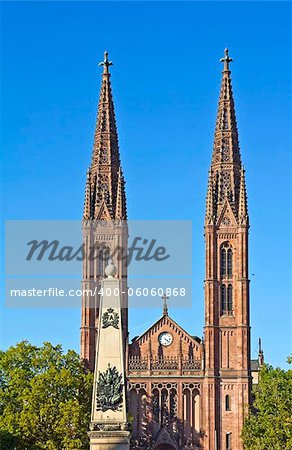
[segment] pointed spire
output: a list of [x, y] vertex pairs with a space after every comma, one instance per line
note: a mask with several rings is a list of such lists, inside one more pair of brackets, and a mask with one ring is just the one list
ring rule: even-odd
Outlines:
[[239, 198], [239, 191], [241, 175], [241, 159], [236, 118], [231, 79], [231, 73], [229, 65], [233, 60], [229, 56], [228, 49], [225, 49], [225, 56], [219, 60], [224, 63], [222, 75], [222, 79], [218, 107], [214, 138], [214, 142], [211, 167], [213, 182], [213, 196], [211, 194], [209, 187], [208, 188], [206, 211], [206, 216], [210, 214], [211, 202], [213, 197], [213, 216], [218, 217], [218, 212], [227, 199], [233, 209], [235, 216], [238, 216]]
[[222, 78], [218, 108], [214, 142], [212, 165], [215, 166], [219, 164], [234, 163], [232, 164], [240, 165], [240, 153], [236, 118], [232, 87], [229, 67], [229, 63], [234, 60], [228, 56], [228, 49], [225, 49], [225, 57], [219, 60], [224, 63], [224, 68]]
[[[104, 52], [104, 61], [98, 64], [103, 67], [102, 79], [96, 124], [91, 165], [90, 170], [90, 176], [87, 182], [85, 197], [88, 195], [89, 190], [91, 193], [91, 218], [96, 218], [100, 217], [100, 212], [105, 203], [112, 220], [114, 220], [115, 216], [118, 192], [118, 174], [121, 168], [120, 163], [119, 147], [112, 92], [110, 78], [109, 67], [113, 65], [112, 61], [109, 61], [108, 52]], [[123, 204], [123, 213], [126, 208], [126, 200], [122, 179], [121, 196], [119, 202]], [[88, 205], [86, 211], [84, 209], [84, 219], [88, 209]], [[85, 204], [89, 201], [85, 198]]]
[[246, 192], [245, 175], [245, 171], [243, 167], [243, 165], [241, 169], [240, 184], [239, 201], [238, 216], [241, 222], [247, 223], [248, 221], [248, 217], [247, 196]]

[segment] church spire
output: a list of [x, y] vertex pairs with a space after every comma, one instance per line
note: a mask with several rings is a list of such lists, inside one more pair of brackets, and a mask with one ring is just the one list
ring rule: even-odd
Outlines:
[[[113, 99], [110, 79], [111, 75], [108, 68], [114, 64], [108, 58], [108, 52], [104, 52], [104, 60], [98, 64], [103, 67], [102, 79], [95, 132], [91, 165], [89, 172], [89, 180], [87, 178], [85, 199], [84, 218], [107, 220], [114, 220], [117, 208], [118, 186], [119, 171], [121, 170], [117, 130], [115, 116]], [[124, 211], [126, 203], [125, 192], [122, 190], [120, 202], [124, 204]], [[90, 196], [90, 201], [87, 197]]]
[[211, 169], [213, 174], [213, 185], [215, 201], [214, 208], [214, 213], [217, 217], [221, 206], [228, 200], [234, 212], [235, 216], [238, 216], [239, 200], [239, 192], [241, 176], [241, 159], [235, 109], [231, 79], [230, 63], [233, 61], [229, 56], [228, 49], [225, 49], [225, 56], [219, 60], [223, 63], [222, 79], [220, 92], [215, 130]]

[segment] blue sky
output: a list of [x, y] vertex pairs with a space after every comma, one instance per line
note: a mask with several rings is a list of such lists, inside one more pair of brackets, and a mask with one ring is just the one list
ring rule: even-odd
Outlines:
[[[251, 227], [250, 246], [252, 357], [257, 355], [257, 339], [261, 335], [267, 362], [283, 366], [291, 348], [291, 136], [290, 132], [291, 44], [291, 4], [278, 2], [170, 2], [117, 2], [49, 2], [15, 3], [2, 3], [1, 85], [2, 219], [80, 219], [82, 212], [86, 169], [89, 165], [100, 82], [100, 70], [97, 66], [106, 48], [113, 63], [112, 78], [122, 162], [127, 183], [128, 211], [130, 219], [191, 219], [193, 223], [193, 305], [191, 309], [174, 310], [169, 313], [191, 334], [203, 335], [203, 304], [204, 254], [203, 224], [207, 178], [211, 157], [213, 135], [221, 74], [219, 59], [227, 45], [233, 58], [232, 74], [242, 154], [246, 172]], [[24, 338], [38, 344], [45, 340], [79, 350], [80, 311], [76, 309], [57, 310], [9, 309], [1, 302], [0, 345], [2, 349]], [[161, 310], [130, 311], [130, 326], [133, 335], [139, 334], [160, 316]]]

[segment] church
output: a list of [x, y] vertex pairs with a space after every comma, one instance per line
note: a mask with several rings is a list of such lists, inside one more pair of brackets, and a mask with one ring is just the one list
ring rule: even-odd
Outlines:
[[[263, 360], [263, 352], [259, 350], [259, 360], [250, 360], [250, 312], [248, 262], [248, 248], [249, 220], [244, 168], [241, 159], [231, 78], [230, 64], [232, 60], [225, 48], [225, 56], [220, 60], [223, 65], [222, 78], [209, 175], [205, 182], [207, 188], [204, 230], [205, 246], [205, 312], [203, 340], [195, 336], [202, 334], [196, 329], [191, 336], [169, 314], [166, 295], [162, 314], [154, 324], [129, 343], [127, 294], [124, 293], [121, 321], [125, 352], [125, 366], [127, 408], [131, 429], [130, 448], [134, 450], [158, 449], [215, 450], [242, 450], [241, 429], [251, 401], [251, 388]], [[126, 227], [121, 227], [120, 223], [127, 223], [127, 214], [125, 184], [120, 158], [110, 72], [111, 62], [106, 51], [101, 64], [103, 70], [91, 164], [87, 173], [82, 229], [84, 246], [98, 245], [99, 257], [97, 261], [83, 261], [83, 290], [93, 289], [102, 281], [109, 256], [117, 245], [127, 248], [128, 233]], [[94, 370], [99, 310], [98, 293], [92, 302], [84, 293], [82, 300], [81, 335], [81, 356], [90, 371]], [[127, 284], [127, 269], [121, 261], [114, 261], [117, 272], [116, 278]]]

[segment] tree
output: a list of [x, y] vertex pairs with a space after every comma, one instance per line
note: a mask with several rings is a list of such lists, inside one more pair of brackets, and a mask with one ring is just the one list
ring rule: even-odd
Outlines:
[[[279, 368], [274, 368], [268, 365], [264, 365], [260, 372], [259, 383], [254, 389], [254, 393], [255, 401], [244, 424], [242, 435], [245, 450], [290, 450], [292, 446], [292, 369], [286, 371]], [[288, 362], [291, 362], [291, 358], [288, 358]]]
[[85, 372], [84, 367], [78, 354], [70, 349], [65, 355], [60, 345], [54, 346], [46, 341], [41, 348], [34, 346], [25, 341], [0, 353], [0, 447], [5, 449], [30, 450], [46, 449], [50, 450], [77, 449], [88, 449], [88, 443], [87, 432], [90, 419], [91, 391], [92, 387], [92, 375]]

